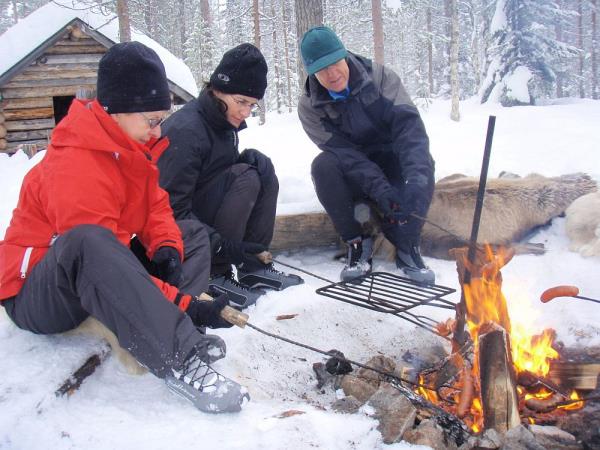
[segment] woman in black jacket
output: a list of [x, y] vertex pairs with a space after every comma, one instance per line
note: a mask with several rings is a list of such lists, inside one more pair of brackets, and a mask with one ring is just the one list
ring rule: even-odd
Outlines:
[[[267, 83], [267, 64], [261, 52], [251, 44], [245, 43], [227, 51], [197, 99], [190, 102], [166, 120], [161, 130], [170, 139], [170, 147], [158, 159], [161, 186], [169, 193], [170, 201], [176, 219], [197, 219], [205, 225], [210, 236], [213, 253], [210, 285], [219, 290], [227, 291], [234, 302], [243, 308], [253, 303], [264, 292], [261, 288], [283, 289], [303, 282], [300, 277], [275, 270], [272, 264], [263, 264], [255, 255], [269, 248], [273, 235], [278, 189], [278, 182], [271, 160], [256, 149], [246, 149], [239, 154], [237, 132], [246, 127], [245, 119], [258, 109], [258, 101], [263, 98]], [[238, 281], [233, 274], [231, 264], [237, 265]]]

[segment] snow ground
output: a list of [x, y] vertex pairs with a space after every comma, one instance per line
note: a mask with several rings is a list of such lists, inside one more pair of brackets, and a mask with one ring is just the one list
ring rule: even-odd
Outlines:
[[[38, 336], [15, 328], [0, 309], [0, 450], [41, 448], [68, 449], [139, 448], [149, 449], [176, 448], [200, 445], [204, 448], [285, 449], [325, 448], [330, 449], [424, 448], [401, 443], [385, 447], [376, 428], [377, 422], [364, 413], [344, 416], [327, 410], [336, 393], [329, 391], [318, 393], [311, 363], [323, 360], [320, 355], [261, 335], [252, 329], [232, 329], [216, 331], [228, 342], [228, 356], [214, 367], [247, 386], [253, 399], [240, 414], [215, 416], [201, 413], [168, 391], [162, 381], [151, 375], [131, 376], [111, 356], [71, 399], [54, 398], [53, 392], [72, 371], [81, 364], [100, 343], [92, 338], [80, 336]], [[490, 177], [505, 169], [523, 175], [534, 172], [550, 176], [582, 171], [600, 181], [600, 164], [596, 155], [599, 139], [600, 101], [568, 99], [534, 107], [505, 108], [468, 101], [461, 103], [462, 120], [458, 124], [449, 120], [450, 103], [436, 100], [423, 114], [431, 140], [432, 153], [436, 162], [436, 179], [457, 172], [477, 177], [479, 173], [489, 113], [498, 116], [491, 160]], [[304, 275], [306, 284], [280, 292], [270, 292], [248, 311], [254, 325], [324, 350], [339, 349], [349, 358], [362, 361], [381, 352], [399, 361], [406, 350], [426, 352], [443, 344], [440, 339], [396, 317], [383, 315], [322, 297], [313, 292], [325, 283]], [[599, 344], [600, 331], [597, 304], [563, 298], [544, 305], [537, 300], [544, 289], [561, 283], [578, 285], [582, 295], [600, 299], [600, 288], [596, 277], [600, 270], [600, 258], [585, 259], [569, 250], [561, 217], [548, 228], [537, 233], [530, 241], [544, 243], [549, 250], [544, 256], [516, 256], [503, 271], [503, 290], [508, 300], [513, 323], [522, 322], [535, 333], [548, 326], [557, 329], [559, 339], [569, 344]], [[241, 147], [257, 147], [272, 157], [281, 181], [279, 214], [320, 210], [310, 179], [310, 161], [319, 151], [309, 142], [294, 114], [268, 115], [265, 127], [251, 121], [249, 129], [241, 133]], [[0, 154], [0, 235], [5, 234], [24, 174], [43, 154], [29, 160], [21, 153], [10, 158]], [[277, 255], [283, 262], [304, 268], [329, 279], [337, 279], [341, 264], [332, 260], [334, 249], [311, 249]], [[459, 289], [454, 263], [428, 258], [440, 284]], [[394, 264], [376, 259], [375, 270], [394, 271]], [[306, 413], [282, 419], [275, 416], [290, 409], [301, 410]], [[277, 314], [300, 314], [292, 320], [275, 321]], [[428, 309], [421, 311], [444, 319], [448, 312]], [[458, 302], [458, 293], [448, 298]]]

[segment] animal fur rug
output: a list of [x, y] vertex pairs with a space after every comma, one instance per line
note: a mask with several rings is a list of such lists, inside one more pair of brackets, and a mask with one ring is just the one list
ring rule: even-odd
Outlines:
[[[563, 214], [572, 202], [582, 196], [597, 190], [597, 184], [587, 174], [577, 173], [554, 177], [547, 177], [537, 174], [531, 174], [525, 177], [502, 173], [499, 178], [488, 179], [478, 237], [478, 243], [502, 246], [514, 246], [538, 228], [547, 224], [554, 218]], [[467, 245], [470, 237], [479, 182], [477, 178], [456, 174], [437, 181], [427, 219], [457, 236], [452, 236], [429, 223], [425, 223], [422, 233], [421, 251], [423, 255], [443, 259], [451, 259], [448, 253], [450, 249]], [[517, 253], [543, 253], [543, 244], [516, 246]], [[393, 254], [393, 247], [385, 240], [379, 249], [378, 254], [388, 255]]]
[[566, 210], [566, 231], [567, 235], [570, 240], [570, 250], [577, 252], [586, 257], [600, 256], [600, 192], [594, 192], [581, 197], [574, 201]]

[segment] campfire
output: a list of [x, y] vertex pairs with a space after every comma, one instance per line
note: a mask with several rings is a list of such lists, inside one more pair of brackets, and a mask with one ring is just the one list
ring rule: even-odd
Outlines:
[[522, 326], [512, 326], [508, 312], [506, 300], [502, 292], [502, 277], [500, 271], [513, 257], [514, 252], [502, 248], [494, 250], [488, 247], [477, 251], [473, 263], [469, 263], [466, 249], [455, 249], [454, 253], [462, 289], [461, 303], [457, 307], [456, 319], [450, 319], [436, 327], [437, 333], [447, 338], [451, 337], [452, 353], [441, 362], [421, 373], [419, 379], [422, 386], [417, 389], [418, 393], [433, 403], [460, 418], [476, 433], [486, 429], [494, 429], [502, 434], [524, 422], [545, 424], [553, 423], [569, 410], [583, 408], [583, 402], [577, 401], [580, 397], [575, 390], [567, 392], [548, 376], [553, 362], [559, 359], [559, 352], [554, 348], [555, 334], [553, 330], [544, 330], [539, 334], [534, 334]]

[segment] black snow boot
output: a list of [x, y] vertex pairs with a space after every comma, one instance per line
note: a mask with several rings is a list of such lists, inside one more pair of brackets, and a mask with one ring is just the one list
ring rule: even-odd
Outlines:
[[231, 306], [237, 309], [243, 309], [251, 305], [255, 304], [258, 298], [266, 293], [264, 290], [256, 288], [250, 288], [245, 285], [239, 283], [236, 279], [232, 271], [229, 271], [224, 274], [213, 276], [209, 281], [209, 289], [219, 293], [227, 293], [229, 297]]
[[238, 277], [239, 283], [249, 288], [262, 288], [280, 290], [286, 289], [286, 288], [304, 283], [303, 279], [297, 275], [293, 274], [287, 274], [274, 268], [272, 263], [261, 268], [246, 272], [239, 268], [238, 269]]
[[405, 247], [407, 248], [398, 247], [396, 250], [396, 266], [403, 271], [405, 276], [418, 283], [429, 285], [435, 284], [435, 274], [424, 262], [420, 254], [420, 249], [418, 245], [414, 244], [410, 244]]
[[195, 407], [204, 412], [213, 413], [239, 412], [243, 405], [251, 399], [245, 387], [215, 371], [210, 365], [201, 359], [196, 353], [189, 356], [181, 366], [171, 369], [171, 373], [165, 377], [165, 382], [171, 391], [191, 402]]
[[359, 236], [346, 242], [348, 249], [346, 264], [342, 270], [340, 275], [341, 281], [349, 281], [358, 277], [366, 275], [370, 273], [372, 268], [373, 238], [369, 237], [363, 238]]

